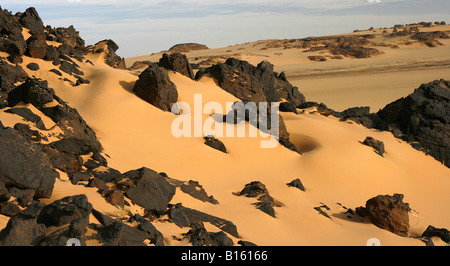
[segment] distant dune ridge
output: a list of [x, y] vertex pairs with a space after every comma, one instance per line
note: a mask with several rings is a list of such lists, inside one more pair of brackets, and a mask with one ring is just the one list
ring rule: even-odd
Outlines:
[[[35, 8], [30, 8], [16, 15], [0, 8], [0, 246], [60, 246], [75, 238], [81, 245], [108, 246], [180, 245], [184, 246], [281, 245], [365, 245], [375, 238], [383, 245], [449, 245], [450, 212], [443, 202], [450, 201], [449, 128], [450, 77], [445, 75], [450, 61], [447, 23], [422, 23], [361, 31], [342, 35], [286, 40], [268, 40], [214, 49], [195, 43], [175, 45], [168, 51], [126, 60], [115, 53], [119, 47], [113, 40], [107, 39], [88, 46], [73, 26], [56, 28], [45, 26]], [[199, 93], [205, 102], [216, 102], [225, 109], [226, 105], [241, 102], [280, 103], [278, 144], [272, 149], [261, 149], [260, 142], [268, 139], [263, 135], [239, 137], [204, 135], [199, 137], [177, 138], [171, 132], [172, 123], [180, 114], [170, 112], [173, 103], [183, 102], [192, 106]], [[226, 130], [233, 131], [240, 127], [268, 130], [247, 115], [243, 121], [227, 121], [226, 117], [235, 113], [201, 112], [200, 118], [203, 123], [213, 116]], [[382, 105], [377, 112], [353, 98], [341, 98], [337, 92], [370, 93], [371, 86], [377, 86], [382, 95]], [[409, 79], [425, 80], [402, 91], [400, 97], [392, 93], [406, 71]], [[388, 87], [380, 87], [379, 79], [371, 83], [369, 74], [391, 82]], [[316, 82], [322, 91], [316, 94], [307, 86]], [[334, 108], [340, 101], [345, 108]], [[328, 103], [326, 95], [336, 100]]]

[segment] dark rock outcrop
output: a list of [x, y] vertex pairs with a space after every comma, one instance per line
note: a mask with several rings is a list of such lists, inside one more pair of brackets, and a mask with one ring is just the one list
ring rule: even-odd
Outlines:
[[175, 84], [171, 82], [166, 69], [160, 67], [155, 63], [153, 63], [144, 71], [139, 75], [139, 78], [136, 82], [133, 89], [137, 96], [164, 111], [170, 111], [173, 104], [177, 102], [178, 98], [178, 92]]
[[450, 81], [442, 80], [437, 80], [427, 84], [423, 84], [410, 95], [393, 102], [389, 104], [377, 113], [378, 117], [386, 124], [399, 130], [407, 141], [412, 142], [418, 142], [419, 145], [413, 146], [432, 156], [437, 160], [441, 162], [448, 167], [450, 167]]
[[365, 208], [370, 219], [373, 224], [382, 229], [384, 229], [401, 236], [407, 236], [409, 229], [409, 213], [410, 209], [409, 204], [403, 202], [404, 195], [400, 194], [394, 194], [393, 196], [387, 195], [380, 195], [368, 200]]
[[179, 73], [192, 79], [194, 79], [194, 75], [190, 64], [186, 56], [186, 55], [179, 53], [174, 53], [170, 54], [164, 53], [162, 57], [158, 62], [158, 66], [165, 68], [165, 69], [174, 71]]

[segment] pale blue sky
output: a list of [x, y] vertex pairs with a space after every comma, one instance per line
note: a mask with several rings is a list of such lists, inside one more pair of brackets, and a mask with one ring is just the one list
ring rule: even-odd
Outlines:
[[349, 32], [355, 29], [366, 29], [372, 26], [376, 28], [423, 21], [450, 21], [450, 0], [381, 0], [381, 3], [371, 3], [367, 0], [192, 0], [78, 0], [36, 0], [32, 1], [10, 0], [1, 0], [1, 7], [14, 12], [22, 12], [31, 5], [37, 9], [45, 25], [50, 25], [54, 27], [74, 25], [88, 45], [107, 38], [113, 39], [120, 47], [118, 54], [125, 57], [139, 56], [165, 50], [178, 43], [193, 42], [205, 44], [211, 48], [219, 47], [265, 39], [299, 38]]

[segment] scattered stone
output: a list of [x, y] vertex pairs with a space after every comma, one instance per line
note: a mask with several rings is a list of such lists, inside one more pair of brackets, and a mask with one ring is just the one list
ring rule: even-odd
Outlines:
[[328, 214], [326, 211], [322, 210], [322, 207], [314, 207], [315, 210], [319, 212], [319, 213], [327, 218], [331, 219], [332, 220], [333, 220]]
[[29, 63], [27, 66], [27, 68], [33, 71], [35, 71], [39, 70], [39, 65], [36, 63]]
[[299, 180], [301, 179], [296, 179], [287, 184], [290, 187], [294, 187], [300, 189], [301, 191], [305, 191], [305, 189], [301, 181]]
[[53, 69], [49, 70], [49, 71], [54, 73], [59, 76], [62, 76], [62, 74], [59, 70], [55, 69]]
[[240, 196], [244, 196], [254, 198], [258, 197], [258, 202], [254, 204], [256, 208], [275, 218], [276, 218], [274, 209], [275, 203], [273, 199], [269, 194], [265, 186], [265, 185], [258, 181], [254, 181], [246, 185], [242, 191], [237, 195]]
[[366, 209], [369, 216], [373, 224], [382, 229], [384, 229], [401, 236], [407, 236], [409, 229], [409, 218], [408, 214], [410, 210], [409, 204], [403, 202], [404, 195], [400, 194], [394, 194], [393, 196], [385, 195], [380, 195], [371, 199], [366, 202]]
[[219, 140], [212, 136], [208, 136], [204, 137], [204, 141], [205, 140], [204, 144], [211, 147], [224, 153], [227, 153], [227, 150], [224, 144]]
[[377, 140], [372, 137], [368, 137], [364, 140], [363, 144], [367, 146], [372, 147], [375, 149], [376, 153], [377, 153], [381, 156], [384, 157], [385, 149], [384, 143], [381, 141]]

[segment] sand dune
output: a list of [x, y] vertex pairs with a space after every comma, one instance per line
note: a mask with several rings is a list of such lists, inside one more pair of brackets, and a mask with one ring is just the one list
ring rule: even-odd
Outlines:
[[[365, 204], [366, 199], [381, 194], [403, 193], [415, 212], [411, 223], [414, 227], [423, 229], [430, 224], [441, 227], [449, 227], [449, 208], [441, 203], [448, 202], [449, 170], [437, 161], [392, 136], [390, 132], [377, 132], [358, 125], [308, 112], [300, 115], [283, 114], [293, 142], [299, 147], [305, 147], [303, 157], [280, 146], [274, 149], [259, 149], [260, 138], [221, 138], [230, 154], [223, 154], [204, 145], [202, 138], [174, 138], [169, 130], [175, 115], [160, 110], [138, 98], [129, 91], [137, 77], [132, 72], [113, 69], [98, 60], [95, 67], [82, 63], [82, 69], [92, 84], [74, 87], [66, 85], [61, 81], [45, 76], [58, 95], [76, 108], [96, 132], [104, 147], [104, 153], [109, 155], [109, 165], [121, 171], [139, 168], [143, 166], [165, 172], [171, 177], [182, 180], [195, 180], [200, 182], [209, 194], [213, 195], [221, 204], [213, 205], [195, 200], [182, 193], [177, 193], [171, 203], [183, 202], [184, 206], [191, 207], [233, 221], [237, 226], [242, 238], [260, 245], [364, 245], [369, 238], [378, 237], [384, 245], [424, 245], [419, 240], [400, 237], [382, 230], [367, 222], [345, 218], [344, 210], [338, 203], [352, 209]], [[193, 104], [193, 93], [203, 93], [204, 101], [232, 102], [237, 99], [219, 88], [211, 78], [205, 78], [196, 82], [176, 73], [170, 73], [170, 78], [177, 86], [180, 96], [179, 100]], [[234, 196], [233, 192], [240, 191], [246, 183], [257, 180], [265, 184], [273, 197], [285, 206], [276, 208], [277, 219], [273, 218], [254, 208], [251, 204], [255, 200]], [[367, 136], [372, 136], [383, 141], [386, 146], [386, 154], [383, 159], [370, 148], [359, 143]], [[156, 222], [155, 226], [166, 236], [167, 243], [173, 243], [169, 236], [181, 234], [180, 228]], [[323, 203], [330, 207], [331, 220], [320, 215], [313, 208]], [[306, 187], [305, 193], [285, 185], [296, 178], [300, 178]], [[44, 66], [44, 62], [29, 58]], [[63, 192], [55, 192], [56, 199]], [[110, 206], [102, 209], [113, 211]]]
[[[384, 246], [425, 246], [419, 238], [402, 237], [377, 227], [366, 218], [347, 214], [348, 209], [364, 206], [367, 200], [378, 195], [401, 193], [412, 209], [410, 213], [410, 236], [418, 236], [430, 225], [440, 228], [450, 228], [450, 193], [450, 170], [440, 162], [395, 137], [389, 132], [376, 131], [355, 123], [321, 115], [313, 107], [300, 114], [281, 113], [292, 141], [302, 155], [279, 145], [271, 149], [261, 149], [260, 143], [269, 139], [261, 134], [255, 137], [220, 137], [229, 153], [223, 153], [204, 144], [203, 136], [175, 138], [170, 129], [177, 115], [163, 111], [136, 96], [132, 90], [140, 72], [113, 68], [105, 64], [105, 53], [86, 55], [93, 65], [85, 61], [77, 63], [90, 83], [73, 86], [77, 79], [66, 73], [58, 76], [48, 70], [55, 68], [51, 62], [24, 56], [21, 65], [28, 75], [46, 80], [55, 93], [77, 111], [95, 132], [103, 147], [102, 154], [108, 158], [108, 165], [122, 173], [143, 167], [166, 173], [169, 177], [184, 181], [195, 180], [220, 203], [213, 204], [195, 199], [178, 188], [170, 203], [183, 205], [233, 222], [237, 227], [239, 238], [226, 233], [236, 243], [241, 239], [260, 245], [364, 246], [370, 238], [377, 238]], [[280, 44], [280, 40], [268, 40], [216, 49], [198, 50], [186, 53], [194, 64], [210, 56], [234, 56], [254, 64], [266, 59], [274, 64], [276, 71], [284, 71], [291, 82], [299, 87], [308, 100], [322, 102], [337, 110], [353, 106], [367, 105], [375, 110], [396, 99], [407, 95], [421, 83], [438, 78], [449, 78], [450, 42], [443, 39], [443, 46], [431, 48], [417, 44], [396, 49], [381, 47], [382, 54], [372, 58], [333, 60], [313, 63], [301, 49], [288, 49]], [[177, 86], [178, 100], [194, 106], [196, 93], [202, 95], [203, 105], [214, 100], [224, 109], [238, 99], [218, 86], [215, 80], [207, 75], [196, 81], [169, 70], [170, 80]], [[85, 194], [95, 209], [113, 217], [118, 208], [109, 203], [93, 188], [72, 185], [66, 173], [59, 171], [60, 177], [56, 182], [51, 198], [41, 200], [45, 205], [70, 195]], [[261, 181], [277, 204], [275, 208], [275, 218], [255, 208], [256, 199], [236, 195], [251, 181]], [[161, 216], [151, 222], [163, 234], [165, 245], [191, 245], [186, 239], [179, 241], [188, 230], [167, 222], [167, 216]], [[57, 139], [60, 128], [41, 112], [30, 105], [18, 104], [30, 108], [42, 118], [50, 136]], [[386, 151], [384, 158], [362, 143], [368, 135], [385, 143]], [[22, 118], [0, 111], [2, 125], [12, 127], [17, 123], [26, 123]], [[128, 66], [138, 60], [158, 61], [162, 53], [127, 60]], [[289, 182], [299, 177], [306, 191], [286, 186]], [[129, 210], [134, 214], [144, 214], [143, 208], [131, 203]], [[218, 227], [210, 223], [204, 223], [209, 232], [221, 231]], [[41, 68], [35, 72], [25, 67], [33, 61]], [[203, 123], [214, 114], [207, 112], [200, 115]], [[8, 220], [0, 214], [0, 228], [4, 228]], [[330, 217], [323, 216], [317, 211], [317, 207], [323, 208]], [[237, 127], [253, 128], [246, 121]], [[226, 124], [223, 128], [234, 129], [235, 125]], [[441, 29], [449, 30], [448, 26], [436, 26]], [[360, 31], [349, 35], [366, 34]], [[92, 222], [99, 222], [92, 217]]]

